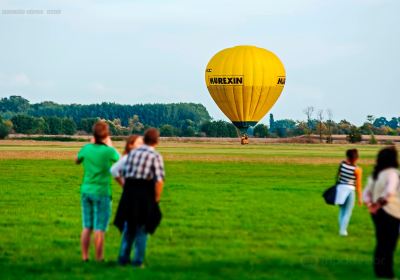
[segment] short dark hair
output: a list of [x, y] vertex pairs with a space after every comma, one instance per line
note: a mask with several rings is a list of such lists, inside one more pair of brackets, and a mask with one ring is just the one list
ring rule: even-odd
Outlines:
[[95, 143], [99, 144], [102, 143], [103, 140], [109, 136], [109, 127], [107, 123], [103, 121], [97, 121], [93, 126], [93, 135], [95, 139]]
[[394, 147], [388, 147], [379, 151], [377, 158], [375, 167], [373, 173], [373, 177], [375, 181], [377, 179], [380, 172], [388, 168], [398, 168], [399, 166], [397, 149]]
[[358, 151], [357, 149], [350, 149], [346, 151], [346, 156], [350, 161], [354, 161], [354, 160], [358, 159], [359, 156]]
[[159, 140], [159, 136], [160, 136], [158, 129], [154, 128], [150, 128], [146, 130], [144, 134], [144, 143], [147, 145], [153, 145], [158, 144]]

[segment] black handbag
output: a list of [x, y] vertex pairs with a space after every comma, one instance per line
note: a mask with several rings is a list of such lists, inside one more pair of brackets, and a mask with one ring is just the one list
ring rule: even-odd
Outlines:
[[339, 177], [341, 165], [340, 163], [339, 168], [336, 177], [336, 182], [337, 182], [334, 186], [330, 187], [323, 192], [323, 195], [322, 195], [327, 205], [335, 205], [337, 189], [337, 186], [339, 181]]
[[327, 204], [331, 205], [335, 205], [336, 196], [337, 186], [338, 185], [335, 185], [331, 187], [324, 191], [323, 196], [324, 199]]

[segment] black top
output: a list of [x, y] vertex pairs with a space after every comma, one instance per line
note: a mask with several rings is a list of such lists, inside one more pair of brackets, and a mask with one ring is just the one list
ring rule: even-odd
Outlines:
[[158, 204], [155, 200], [155, 181], [149, 180], [126, 178], [124, 188], [118, 207], [114, 222], [114, 225], [118, 227], [122, 233], [126, 221], [128, 225], [128, 231], [135, 232], [138, 225], [139, 226], [144, 225], [147, 233], [153, 234], [161, 221], [162, 215]]

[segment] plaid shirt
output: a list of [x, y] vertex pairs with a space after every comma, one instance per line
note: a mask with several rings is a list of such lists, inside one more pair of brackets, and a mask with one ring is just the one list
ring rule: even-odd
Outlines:
[[123, 169], [122, 174], [124, 178], [133, 178], [138, 179], [153, 180], [157, 181], [164, 180], [165, 176], [164, 165], [162, 156], [158, 152], [154, 150], [154, 148], [147, 145], [143, 145], [138, 148], [131, 151], [128, 155], [126, 163]]

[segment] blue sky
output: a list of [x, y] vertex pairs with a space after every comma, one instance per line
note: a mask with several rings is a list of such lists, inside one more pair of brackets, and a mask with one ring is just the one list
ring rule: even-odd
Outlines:
[[[242, 44], [264, 47], [276, 53], [285, 65], [287, 76], [286, 85], [281, 97], [271, 111], [277, 119], [287, 118], [304, 119], [303, 109], [310, 105], [320, 109], [331, 109], [336, 120], [345, 119], [361, 124], [369, 113], [378, 116], [399, 116], [400, 46], [400, 1], [391, 0], [321, 0], [195, 1], [77, 1], [73, 0], [57, 1], [14, 1], [0, 0], [0, 97], [16, 94], [24, 96], [33, 102], [48, 100], [64, 103], [95, 103], [105, 101], [128, 104], [162, 102], [194, 102], [204, 104], [215, 119], [226, 119], [209, 95], [204, 82], [204, 72], [207, 62], [215, 53], [224, 48]], [[18, 15], [5, 12], [14, 9], [30, 10], [35, 9], [44, 11], [41, 15]], [[60, 10], [61, 14], [51, 15], [45, 14], [52, 9]]]

